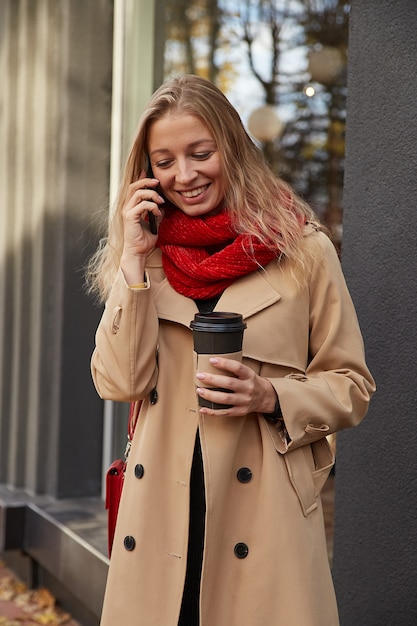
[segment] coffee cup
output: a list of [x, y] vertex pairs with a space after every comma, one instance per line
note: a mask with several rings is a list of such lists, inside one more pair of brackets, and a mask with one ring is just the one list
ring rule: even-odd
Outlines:
[[[197, 370], [217, 374], [232, 376], [230, 372], [216, 368], [210, 363], [210, 358], [217, 355], [240, 361], [242, 360], [242, 350], [243, 334], [246, 324], [240, 314], [236, 313], [214, 311], [216, 312], [200, 313], [196, 314], [190, 326], [193, 331], [194, 348], [197, 358]], [[227, 408], [231, 405], [214, 403], [199, 396], [199, 405], [214, 409]], [[216, 391], [231, 392], [229, 390], [216, 387]], [[202, 380], [199, 386], [205, 386]]]

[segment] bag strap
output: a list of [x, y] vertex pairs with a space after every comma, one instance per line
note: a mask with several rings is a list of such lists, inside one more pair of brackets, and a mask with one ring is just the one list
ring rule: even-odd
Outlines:
[[129, 411], [128, 424], [128, 431], [127, 442], [124, 454], [125, 461], [127, 461], [132, 443], [134, 434], [142, 401], [135, 401], [130, 403]]
[[128, 423], [128, 436], [132, 441], [141, 405], [141, 401], [135, 401], [130, 403]]

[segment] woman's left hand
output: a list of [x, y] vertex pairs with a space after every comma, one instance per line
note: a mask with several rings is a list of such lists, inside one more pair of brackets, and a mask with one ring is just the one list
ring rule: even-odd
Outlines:
[[215, 391], [204, 387], [197, 387], [197, 394], [211, 402], [215, 402], [219, 404], [229, 404], [230, 408], [220, 409], [212, 409], [205, 407], [200, 407], [200, 412], [208, 415], [243, 416], [252, 412], [269, 413], [273, 412], [277, 398], [275, 390], [269, 380], [258, 375], [250, 368], [238, 361], [220, 357], [214, 357], [209, 359], [212, 366], [224, 371], [230, 372], [231, 376], [224, 375], [224, 373], [214, 374], [206, 372], [197, 372], [196, 376], [197, 380], [203, 382], [205, 386], [212, 388], [220, 388], [230, 390], [230, 392]]

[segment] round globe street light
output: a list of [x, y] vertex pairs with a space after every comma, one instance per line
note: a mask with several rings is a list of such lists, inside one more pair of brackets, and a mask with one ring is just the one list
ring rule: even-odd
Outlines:
[[316, 50], [311, 50], [308, 54], [308, 70], [313, 80], [324, 85], [331, 85], [337, 78], [341, 72], [345, 64], [345, 59], [341, 50], [335, 47], [326, 46]]
[[272, 141], [282, 134], [284, 126], [272, 105], [263, 105], [252, 112], [248, 120], [248, 128], [250, 133], [257, 139], [264, 142]]

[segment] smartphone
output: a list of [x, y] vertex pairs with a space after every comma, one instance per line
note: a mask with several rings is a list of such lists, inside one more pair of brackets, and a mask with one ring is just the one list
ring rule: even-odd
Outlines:
[[[156, 235], [158, 231], [157, 228], [156, 216], [150, 211], [148, 211], [149, 227], [152, 234]], [[149, 178], [154, 178], [154, 177], [150, 161], [149, 156], [147, 156], [146, 165], [146, 177]]]

